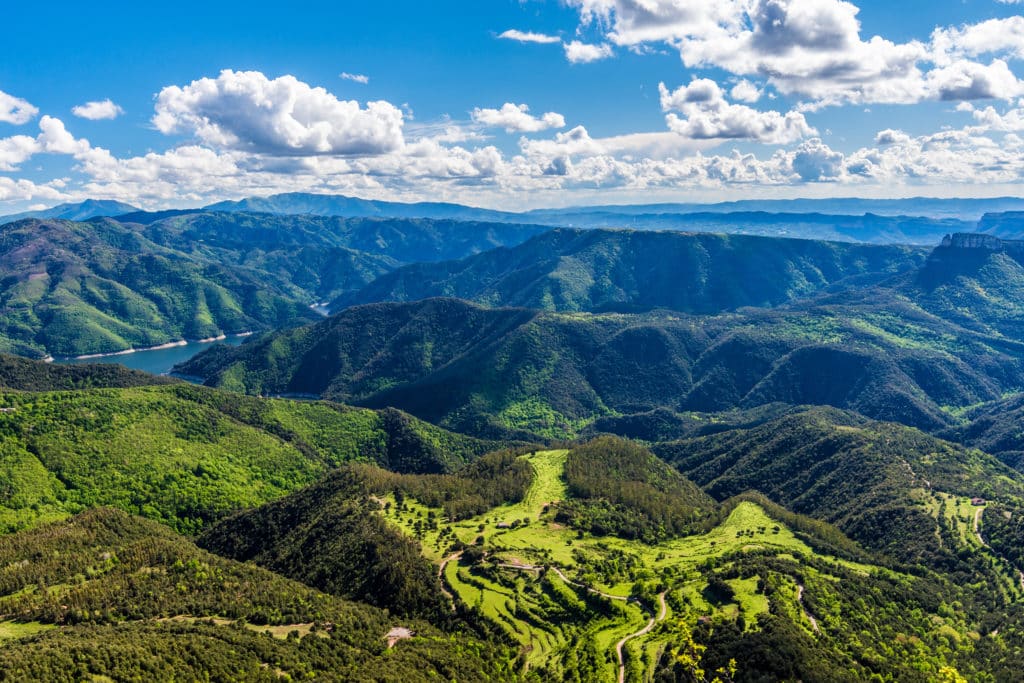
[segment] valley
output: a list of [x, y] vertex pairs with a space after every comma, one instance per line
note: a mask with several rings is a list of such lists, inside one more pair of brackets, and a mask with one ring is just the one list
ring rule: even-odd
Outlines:
[[138, 3], [132, 4], [5, 2], [0, 101], [0, 683], [1020, 683], [1024, 678], [1024, 0], [901, 3], [866, 0], [589, 0], [474, 2]]
[[[198, 267], [213, 282], [249, 282], [218, 311], [252, 321], [253, 335], [212, 343], [57, 363], [0, 355], [0, 675], [56, 679], [61, 669], [118, 680], [182, 670], [187, 678], [351, 680], [368, 672], [378, 680], [702, 681], [1014, 680], [1024, 642], [1024, 478], [1017, 420], [1024, 383], [1024, 266], [1013, 240], [958, 233], [929, 249], [731, 235], [566, 228], [414, 218], [340, 218], [231, 212], [137, 213], [76, 223], [53, 218], [7, 224], [11, 258], [46, 270], [47, 288], [42, 277], [10, 280], [21, 322], [8, 347], [32, 356], [44, 337], [92, 351], [116, 311], [122, 341], [133, 339], [136, 312], [150, 309], [149, 340], [180, 329], [225, 330], [213, 308], [189, 312], [203, 279], [126, 280], [152, 261], [171, 274]], [[56, 309], [100, 333], [68, 333], [45, 316]], [[43, 248], [40, 234], [79, 245], [64, 254]], [[173, 301], [180, 325], [162, 313]]]

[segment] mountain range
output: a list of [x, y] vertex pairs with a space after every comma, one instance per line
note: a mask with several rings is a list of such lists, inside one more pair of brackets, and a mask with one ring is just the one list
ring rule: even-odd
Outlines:
[[[0, 680], [135, 680], [624, 681], [1016, 681], [1024, 645], [1024, 244], [1013, 213], [956, 217], [955, 212], [1013, 210], [1013, 200], [889, 204], [935, 210], [931, 219], [793, 214], [821, 203], [744, 204], [682, 219], [679, 205], [569, 209], [593, 223], [552, 229], [553, 213], [461, 216], [458, 205], [391, 205], [344, 198], [288, 195], [200, 210], [20, 220], [0, 226], [0, 348], [26, 355], [76, 354], [244, 329], [258, 332], [239, 346], [216, 345], [175, 369], [205, 386], [110, 366], [62, 365], [0, 355]], [[593, 227], [638, 218], [648, 226], [693, 220], [691, 231]], [[832, 236], [833, 241], [792, 239], [796, 227]], [[782, 208], [790, 215], [738, 214]]]
[[[607, 305], [576, 306], [593, 312], [550, 313], [526, 308], [484, 308], [455, 299], [429, 299], [408, 303], [381, 303], [352, 307], [316, 324], [266, 336], [236, 348], [218, 348], [199, 355], [178, 369], [216, 386], [259, 394], [308, 394], [371, 406], [395, 405], [429, 421], [480, 434], [574, 435], [596, 418], [665, 408], [709, 412], [774, 403], [830, 405], [934, 431], [956, 422], [950, 410], [994, 400], [1024, 384], [1020, 300], [1013, 283], [1024, 280], [1024, 268], [1010, 250], [977, 246], [976, 237], [958, 235], [933, 251], [919, 266], [884, 279], [853, 280], [857, 286], [788, 301], [776, 308], [728, 308], [754, 301], [709, 297], [700, 300], [699, 316], [661, 311], [633, 314], [600, 312]], [[769, 285], [787, 291], [786, 279], [772, 272], [794, 273], [792, 260], [775, 270], [754, 259], [748, 269], [768, 277], [745, 290], [733, 279], [723, 279], [730, 295], [746, 291], [761, 297], [772, 296]], [[528, 296], [522, 303], [543, 307], [544, 301], [529, 294], [536, 259], [524, 258], [529, 276], [517, 279], [516, 259], [495, 259], [510, 269], [508, 292]], [[686, 273], [694, 273], [694, 284], [671, 293], [651, 284], [654, 295], [693, 297], [708, 280], [700, 272], [684, 270], [674, 281], [686, 283]], [[689, 244], [687, 236], [609, 233], [613, 245], [665, 238]], [[567, 234], [568, 241], [601, 238], [597, 233]], [[659, 272], [640, 268], [617, 271], [620, 284], [631, 281], [620, 272]], [[897, 251], [888, 254], [913, 262], [913, 251]], [[794, 248], [831, 249], [822, 245], [790, 243]]]
[[0, 267], [6, 275], [0, 282], [0, 350], [36, 356], [72, 356], [113, 352], [177, 341], [282, 327], [318, 318], [309, 305], [329, 300], [407, 262], [418, 259], [459, 258], [497, 245], [515, 244], [543, 230], [540, 226], [464, 223], [426, 220], [356, 219], [202, 213], [167, 217], [149, 222], [130, 222], [101, 217], [87, 222], [27, 219], [0, 228]]

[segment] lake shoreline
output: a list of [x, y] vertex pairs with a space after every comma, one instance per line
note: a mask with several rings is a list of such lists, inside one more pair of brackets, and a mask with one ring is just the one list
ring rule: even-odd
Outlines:
[[205, 344], [225, 340], [229, 338], [247, 337], [253, 335], [254, 331], [246, 331], [238, 333], [224, 334], [213, 337], [198, 339], [183, 339], [148, 347], [131, 348], [119, 351], [75, 356], [58, 356], [48, 355], [41, 360], [50, 363], [59, 363], [73, 361], [80, 361], [121, 356], [139, 353], [164, 350], [195, 344]]

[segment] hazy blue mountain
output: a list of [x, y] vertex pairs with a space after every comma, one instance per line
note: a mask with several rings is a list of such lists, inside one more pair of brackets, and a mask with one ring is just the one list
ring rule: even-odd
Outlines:
[[76, 221], [82, 221], [97, 217], [112, 217], [140, 210], [135, 207], [124, 203], [111, 200], [99, 200], [90, 199], [77, 203], [63, 204], [47, 209], [4, 216], [0, 216], [0, 224], [5, 224], [28, 218], [45, 219], [58, 219]]
[[541, 223], [549, 225], [574, 225], [578, 227], [623, 226], [623, 216], [646, 216], [650, 222], [660, 217], [699, 214], [765, 213], [774, 214], [820, 214], [824, 216], [864, 217], [870, 215], [889, 218], [920, 217], [976, 222], [986, 213], [1024, 210], [1024, 198], [951, 198], [864, 199], [858, 198], [772, 200], [747, 200], [712, 204], [686, 203], [580, 206], [534, 210], [521, 213], [498, 211], [449, 203], [405, 203], [362, 199], [340, 195], [286, 193], [217, 203], [205, 208], [217, 211], [250, 211], [295, 214], [445, 218]]
[[887, 216], [871, 213], [840, 215], [836, 213], [802, 212], [773, 213], [762, 211], [722, 212], [704, 210], [694, 213], [676, 211], [653, 213], [602, 211], [562, 212], [549, 215], [525, 214], [523, 220], [557, 223], [572, 227], [596, 229], [621, 227], [648, 230], [676, 230], [867, 243], [874, 244], [906, 244], [934, 246], [947, 234], [954, 232], [969, 232], [975, 229], [975, 222], [971, 220], [909, 216]]
[[1011, 197], [989, 198], [934, 198], [918, 197], [895, 199], [837, 198], [809, 199], [742, 200], [709, 204], [693, 203], [667, 203], [640, 205], [614, 205], [573, 207], [527, 211], [526, 215], [536, 218], [547, 215], [566, 215], [575, 213], [640, 214], [660, 214], [758, 212], [785, 213], [817, 213], [853, 216], [867, 214], [886, 216], [922, 216], [977, 221], [984, 213], [1017, 210], [1024, 210], [1024, 198]]
[[1008, 211], [1000, 213], [986, 213], [978, 223], [977, 231], [995, 236], [1004, 239], [1024, 239], [1024, 211]]
[[880, 246], [751, 236], [659, 231], [554, 229], [515, 247], [489, 251], [458, 261], [414, 264], [384, 275], [360, 290], [343, 295], [330, 307], [335, 311], [349, 305], [389, 301], [407, 301], [443, 296], [460, 298], [491, 306], [520, 306], [548, 310], [575, 311], [637, 311], [663, 308], [695, 314], [712, 314], [745, 306], [773, 306], [834, 287], [863, 286], [898, 273], [913, 270], [924, 262], [927, 250], [901, 246]]
[[408, 203], [361, 199], [342, 195], [331, 195], [300, 193], [284, 193], [261, 198], [257, 197], [221, 202], [205, 207], [209, 211], [234, 211], [355, 217], [425, 218], [521, 222], [521, 216], [514, 213], [495, 211], [450, 203], [423, 202], [419, 203]]

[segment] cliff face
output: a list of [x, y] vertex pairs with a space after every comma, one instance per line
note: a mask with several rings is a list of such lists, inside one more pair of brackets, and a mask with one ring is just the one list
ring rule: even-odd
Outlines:
[[1006, 240], [989, 234], [977, 233], [957, 233], [950, 235], [946, 235], [940, 244], [939, 249], [983, 249], [991, 251], [1024, 252], [1024, 241], [1016, 240]]
[[1019, 239], [1024, 238], [1024, 212], [1014, 211], [1016, 212], [987, 213], [981, 218], [977, 226], [977, 231], [1005, 239]]

